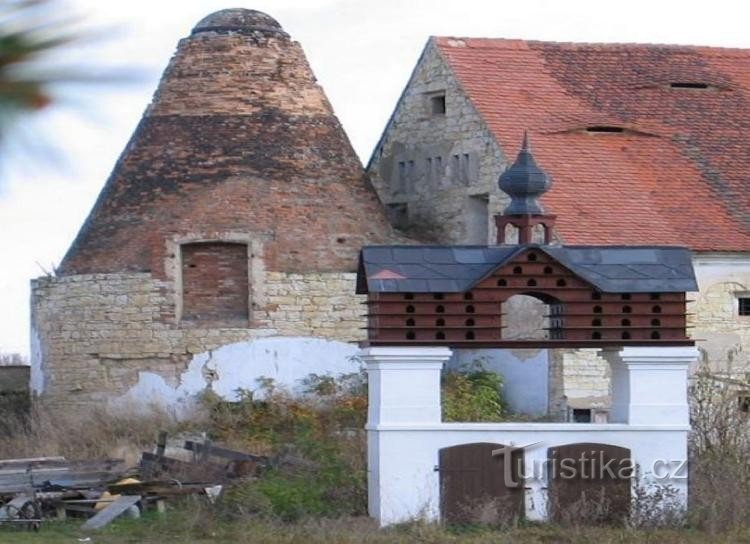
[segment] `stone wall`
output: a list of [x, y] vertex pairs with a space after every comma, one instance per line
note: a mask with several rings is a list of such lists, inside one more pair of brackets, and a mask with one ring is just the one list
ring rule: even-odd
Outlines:
[[750, 316], [738, 316], [738, 296], [750, 296], [750, 254], [698, 254], [694, 261], [700, 292], [689, 294], [688, 298], [694, 301], [688, 305], [688, 325], [694, 327], [690, 334], [698, 340], [698, 345], [701, 355], [701, 363], [711, 370], [743, 377], [750, 369]]
[[311, 336], [346, 341], [363, 339], [362, 321], [356, 318], [362, 311], [360, 304], [362, 297], [354, 295], [355, 275], [351, 273], [321, 273], [301, 274], [267, 273], [263, 286], [253, 285], [254, 291], [265, 293], [267, 302], [253, 310], [252, 322], [244, 327], [222, 328], [183, 327], [175, 318], [176, 296], [172, 282], [156, 279], [146, 273], [128, 274], [91, 274], [61, 277], [44, 277], [32, 281], [32, 384], [35, 392], [42, 393], [50, 403], [59, 405], [97, 403], [122, 394], [138, 382], [139, 372], [158, 373], [169, 384], [176, 385], [192, 357], [226, 344], [267, 336]]
[[[392, 216], [402, 214], [396, 222], [408, 232], [426, 239], [433, 239], [445, 243], [486, 243], [494, 238], [492, 215], [504, 207], [507, 197], [497, 188], [497, 179], [506, 159], [473, 106], [465, 96], [436, 47], [430, 41], [373, 155], [368, 171], [381, 199], [391, 211]], [[431, 99], [445, 93], [445, 113], [432, 113]]]

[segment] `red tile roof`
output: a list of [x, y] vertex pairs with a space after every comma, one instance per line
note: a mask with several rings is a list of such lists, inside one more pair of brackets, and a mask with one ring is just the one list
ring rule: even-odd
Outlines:
[[[566, 244], [659, 244], [684, 245], [698, 251], [750, 251], [750, 50], [684, 46], [611, 44], [573, 44], [511, 40], [437, 37], [435, 43], [509, 159], [514, 157], [524, 130], [528, 128], [536, 161], [553, 177], [553, 187], [542, 200], [549, 213], [558, 214], [558, 233]], [[620, 133], [588, 133], [586, 126], [616, 126], [625, 129]], [[707, 89], [671, 88], [670, 83], [707, 83]]]

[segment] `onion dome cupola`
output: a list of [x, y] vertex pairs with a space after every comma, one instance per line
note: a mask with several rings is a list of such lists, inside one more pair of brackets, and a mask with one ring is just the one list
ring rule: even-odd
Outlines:
[[547, 215], [538, 198], [549, 190], [552, 184], [552, 178], [537, 165], [530, 148], [528, 135], [525, 131], [521, 148], [513, 164], [499, 176], [498, 187], [509, 196], [511, 200], [502, 215], [495, 216], [498, 234], [497, 243], [502, 244], [507, 243], [507, 236], [508, 224], [518, 230], [518, 243], [522, 244], [540, 241], [535, 239], [534, 232], [540, 226], [543, 233], [543, 242], [547, 244], [551, 243], [555, 216]]

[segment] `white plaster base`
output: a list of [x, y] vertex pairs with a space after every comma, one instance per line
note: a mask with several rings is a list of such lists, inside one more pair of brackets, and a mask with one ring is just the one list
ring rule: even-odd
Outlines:
[[238, 389], [253, 390], [256, 398], [261, 398], [259, 378], [270, 378], [277, 385], [298, 393], [302, 388], [302, 380], [312, 374], [337, 376], [359, 371], [360, 363], [356, 356], [358, 349], [356, 345], [347, 343], [307, 337], [273, 337], [229, 344], [208, 352], [195, 355], [179, 378], [179, 384], [170, 385], [164, 377], [154, 372], [140, 371], [138, 382], [122, 396], [109, 400], [110, 407], [132, 409], [136, 407], [147, 408], [154, 405], [172, 412], [178, 417], [187, 417], [192, 412], [199, 394], [209, 389], [225, 400], [234, 401], [238, 399]]

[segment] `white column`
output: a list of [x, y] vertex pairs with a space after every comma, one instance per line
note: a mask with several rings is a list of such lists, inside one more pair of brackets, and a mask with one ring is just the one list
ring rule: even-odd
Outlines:
[[451, 349], [439, 347], [372, 347], [361, 350], [359, 357], [365, 362], [368, 375], [368, 499], [370, 516], [376, 518], [381, 526], [421, 517], [434, 520], [439, 514], [439, 494], [438, 475], [434, 470], [438, 453], [427, 448], [411, 448], [403, 443], [401, 432], [429, 424], [439, 424], [441, 420], [440, 380], [443, 363], [451, 357]]
[[618, 351], [604, 351], [604, 357], [609, 361], [612, 368], [612, 398], [611, 421], [617, 423], [626, 423], [634, 425], [689, 425], [689, 412], [687, 398], [687, 380], [688, 366], [698, 358], [698, 350], [693, 347], [625, 347]]

